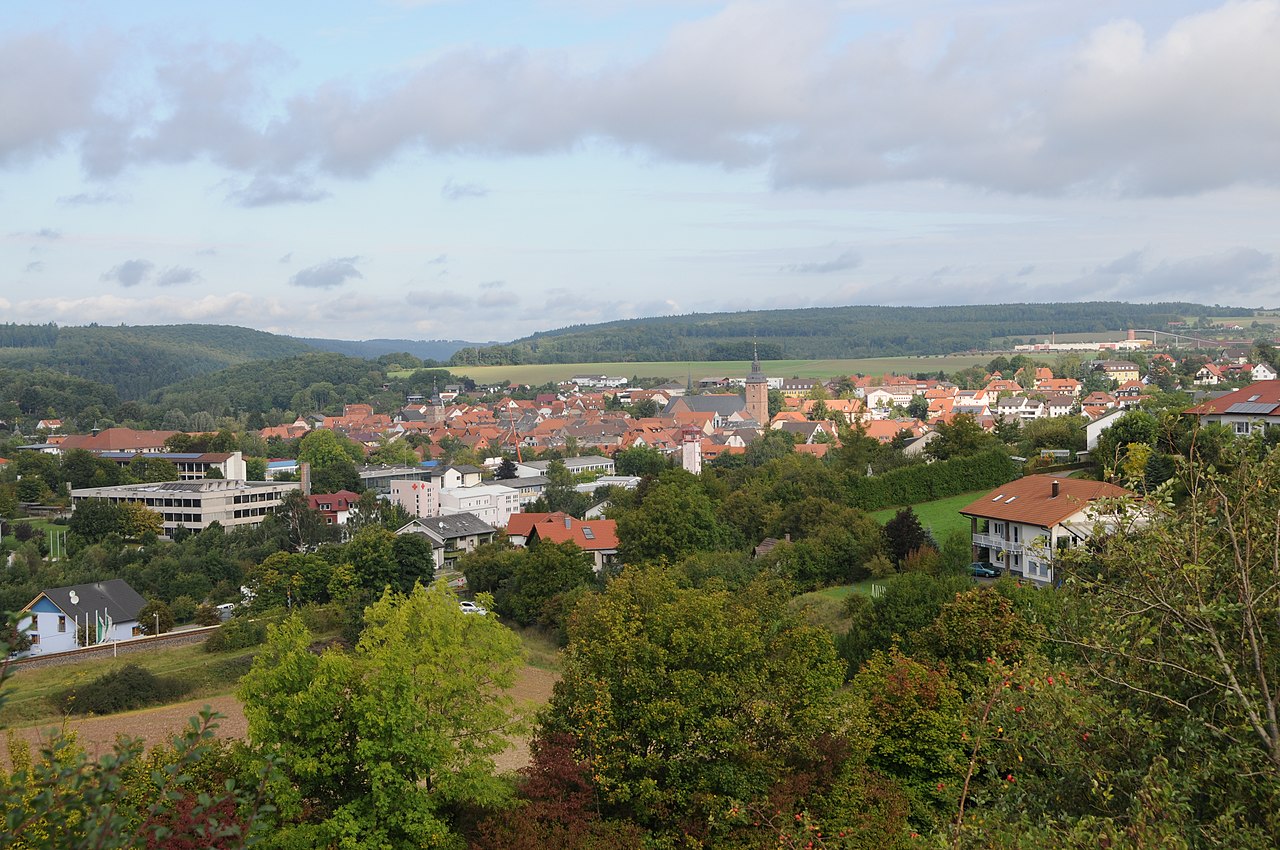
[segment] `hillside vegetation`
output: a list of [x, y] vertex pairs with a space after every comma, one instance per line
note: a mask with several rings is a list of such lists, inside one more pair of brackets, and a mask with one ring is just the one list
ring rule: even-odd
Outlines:
[[1018, 304], [929, 307], [860, 306], [704, 314], [634, 319], [587, 326], [579, 325], [533, 335], [504, 345], [461, 349], [452, 358], [453, 365], [689, 360], [738, 360], [751, 358], [753, 342], [764, 359], [816, 359], [946, 353], [989, 349], [994, 338], [1047, 336], [1051, 332], [1093, 333], [1163, 326], [1186, 315], [1227, 314], [1250, 316], [1253, 311], [1179, 303], [1133, 304], [1121, 302], [1083, 302], [1079, 303]]
[[75, 327], [0, 325], [0, 367], [27, 369], [40, 367], [114, 387], [123, 399], [140, 399], [152, 391], [181, 380], [250, 361], [282, 358], [314, 350], [302, 341], [250, 329], [219, 325], [190, 325], [105, 327], [94, 325]]

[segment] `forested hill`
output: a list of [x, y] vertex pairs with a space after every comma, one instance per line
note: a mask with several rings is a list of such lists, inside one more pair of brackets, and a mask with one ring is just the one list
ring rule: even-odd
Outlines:
[[301, 342], [320, 350], [368, 359], [377, 359], [383, 355], [407, 352], [422, 360], [445, 362], [458, 350], [469, 347], [484, 347], [495, 343], [481, 343], [458, 340], [419, 340], [397, 339], [344, 340], [317, 338], [296, 338]]
[[38, 367], [112, 386], [123, 399], [136, 399], [177, 381], [251, 361], [281, 358], [315, 350], [304, 342], [287, 337], [238, 327], [215, 325], [126, 326], [110, 327], [96, 326], [12, 325], [0, 325], [0, 367], [31, 369]]
[[1158, 328], [1187, 316], [1249, 316], [1253, 310], [1180, 303], [1130, 304], [1123, 301], [923, 307], [860, 306], [704, 314], [626, 320], [594, 325], [579, 325], [533, 335], [504, 345], [462, 349], [453, 356], [453, 364], [494, 364], [749, 359], [753, 340], [757, 342], [762, 359], [818, 359], [902, 355], [939, 354], [989, 348], [994, 337], [1042, 337], [1055, 333], [1122, 331], [1129, 328]]

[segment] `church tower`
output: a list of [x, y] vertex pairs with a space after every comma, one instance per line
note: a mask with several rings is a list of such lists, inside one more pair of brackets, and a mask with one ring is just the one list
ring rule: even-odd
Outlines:
[[768, 411], [768, 385], [767, 380], [761, 369], [758, 353], [753, 344], [753, 359], [751, 371], [746, 380], [746, 395], [745, 412], [763, 428], [768, 428], [770, 419]]

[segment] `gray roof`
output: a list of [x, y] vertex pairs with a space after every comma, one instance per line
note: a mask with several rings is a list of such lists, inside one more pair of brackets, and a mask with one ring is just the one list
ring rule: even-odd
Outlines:
[[138, 613], [146, 604], [146, 600], [135, 591], [123, 579], [113, 579], [105, 581], [44, 590], [41, 595], [45, 596], [71, 619], [84, 623], [96, 613], [106, 612], [114, 622], [119, 623], [137, 620]]
[[446, 541], [479, 534], [494, 534], [496, 529], [469, 512], [458, 512], [460, 513], [417, 518], [397, 531], [398, 534], [420, 531], [440, 541]]
[[737, 395], [707, 395], [689, 396], [685, 395], [672, 400], [665, 406], [662, 415], [669, 416], [677, 409], [697, 413], [711, 413], [722, 416], [727, 416], [745, 409], [745, 399]]
[[493, 482], [517, 489], [524, 489], [534, 487], [546, 487], [551, 482], [546, 476], [538, 475], [505, 479], [495, 479]]

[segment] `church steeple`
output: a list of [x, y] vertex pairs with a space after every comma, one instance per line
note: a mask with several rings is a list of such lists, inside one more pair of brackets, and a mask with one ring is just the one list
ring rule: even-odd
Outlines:
[[753, 340], [753, 359], [751, 369], [746, 381], [746, 397], [745, 412], [757, 423], [763, 427], [767, 427], [769, 423], [768, 406], [768, 383], [762, 369], [758, 354], [758, 349]]

